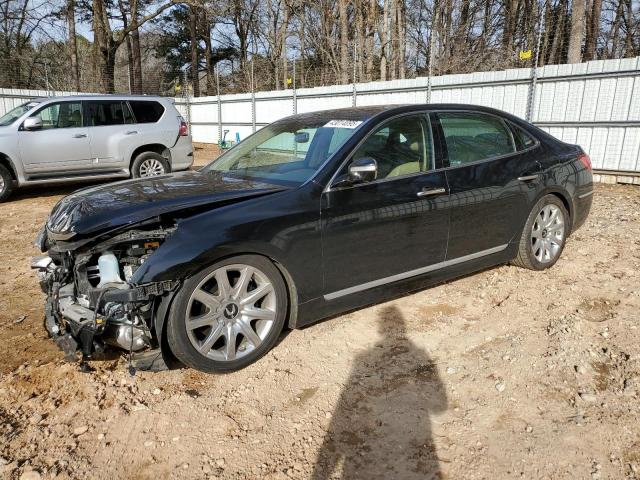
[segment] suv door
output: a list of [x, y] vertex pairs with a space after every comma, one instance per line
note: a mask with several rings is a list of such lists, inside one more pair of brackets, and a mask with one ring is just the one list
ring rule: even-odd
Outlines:
[[95, 168], [100, 169], [127, 168], [130, 160], [129, 155], [136, 147], [138, 143], [138, 130], [134, 124], [133, 118], [127, 102], [120, 100], [91, 100], [85, 102], [85, 111], [86, 123], [89, 129], [91, 148]]
[[344, 187], [333, 185], [323, 194], [321, 211], [323, 256], [325, 285], [325, 298], [332, 299], [424, 273], [431, 267], [444, 261], [447, 245], [449, 215], [448, 208], [448, 191], [444, 171], [434, 171], [434, 154], [428, 117], [422, 113], [401, 116], [390, 120], [375, 128], [349, 157], [336, 178], [347, 173], [350, 162], [367, 156], [377, 161], [378, 175], [376, 180]]
[[504, 250], [510, 241], [519, 234], [538, 190], [540, 166], [530, 152], [537, 144], [518, 150], [514, 133], [506, 120], [493, 114], [467, 111], [434, 112], [432, 122], [442, 139], [441, 145], [444, 150], [445, 165], [449, 167], [446, 172], [451, 198], [451, 218], [447, 260], [482, 253], [489, 254]]
[[54, 172], [64, 176], [64, 172], [86, 169], [91, 165], [91, 155], [88, 130], [83, 124], [82, 101], [63, 101], [48, 104], [35, 111], [30, 117], [39, 117], [42, 121], [42, 129], [27, 131], [20, 125], [18, 132], [18, 137], [20, 152], [26, 173]]

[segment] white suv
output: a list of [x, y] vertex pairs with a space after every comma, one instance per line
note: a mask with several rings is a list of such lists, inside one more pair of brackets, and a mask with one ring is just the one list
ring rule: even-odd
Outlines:
[[104, 95], [100, 96], [77, 96], [36, 99], [16, 107], [0, 118], [0, 201], [6, 200], [16, 185], [71, 182], [101, 178], [154, 176], [189, 168], [193, 162], [193, 149], [187, 125], [170, 99], [161, 97]]

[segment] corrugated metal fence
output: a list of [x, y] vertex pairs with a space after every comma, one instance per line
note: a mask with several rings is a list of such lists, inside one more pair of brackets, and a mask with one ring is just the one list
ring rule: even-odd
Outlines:
[[[591, 156], [594, 168], [614, 172], [640, 172], [640, 57], [623, 59], [596, 61], [579, 64], [545, 66], [534, 72], [530, 69], [518, 69], [400, 80], [281, 91], [262, 92], [176, 100], [176, 105], [190, 122], [194, 141], [216, 144], [227, 129], [227, 140], [235, 140], [237, 134], [242, 140], [262, 126], [288, 115], [332, 108], [381, 104], [425, 103], [430, 95], [431, 102], [463, 103], [490, 106], [527, 118], [528, 102], [532, 102], [529, 120], [564, 141], [580, 144]], [[28, 98], [47, 92], [0, 90], [0, 113]]]

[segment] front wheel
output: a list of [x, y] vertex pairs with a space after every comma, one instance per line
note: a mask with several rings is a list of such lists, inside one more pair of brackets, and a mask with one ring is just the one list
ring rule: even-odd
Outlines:
[[0, 164], [0, 202], [2, 202], [8, 198], [11, 194], [13, 190], [14, 185], [14, 181], [12, 176], [8, 169], [3, 165]]
[[228, 372], [240, 369], [256, 361], [274, 346], [284, 325], [287, 314], [287, 290], [281, 274], [274, 264], [264, 257], [249, 255], [243, 255], [221, 261], [186, 280], [173, 302], [167, 326], [167, 340], [173, 354], [186, 365], [205, 372]]
[[563, 250], [567, 236], [570, 231], [570, 217], [562, 201], [556, 195], [546, 195], [539, 200], [533, 208], [527, 220], [519, 243], [517, 257], [511, 262], [515, 265], [532, 270], [541, 270], [552, 267], [559, 258]]

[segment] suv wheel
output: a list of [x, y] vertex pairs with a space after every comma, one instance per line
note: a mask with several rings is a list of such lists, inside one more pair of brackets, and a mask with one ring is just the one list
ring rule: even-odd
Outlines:
[[6, 200], [11, 194], [13, 190], [14, 186], [14, 180], [9, 170], [5, 166], [0, 164], [0, 202]]
[[283, 328], [287, 314], [288, 299], [285, 283], [277, 267], [266, 258], [252, 255], [242, 255], [221, 261], [186, 280], [174, 300], [169, 315], [167, 327], [167, 340], [172, 353], [185, 365], [206, 372], [228, 372], [240, 369], [256, 361], [274, 346]]
[[166, 159], [159, 154], [154, 152], [145, 152], [138, 155], [133, 162], [131, 171], [132, 171], [132, 178], [141, 178], [162, 175], [170, 172], [170, 168]]

